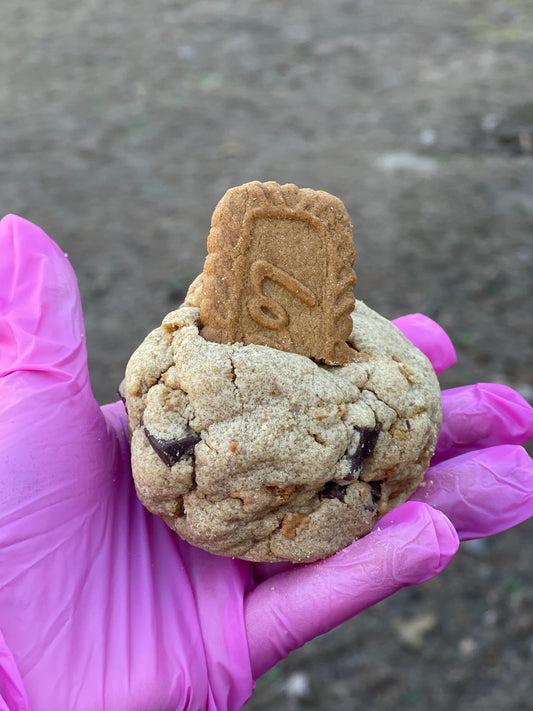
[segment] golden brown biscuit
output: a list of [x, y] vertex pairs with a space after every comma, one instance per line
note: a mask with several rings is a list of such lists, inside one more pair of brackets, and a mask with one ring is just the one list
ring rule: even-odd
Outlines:
[[355, 253], [350, 220], [342, 201], [326, 192], [301, 189], [289, 184], [281, 186], [274, 182], [261, 183], [256, 181], [229, 190], [219, 203], [213, 215], [204, 272], [200, 317], [203, 324], [201, 337], [213, 342], [267, 345], [276, 349], [300, 354], [330, 365], [340, 365], [349, 362], [356, 355], [347, 343], [351, 330], [351, 314], [355, 302], [352, 290], [356, 282], [353, 267]]

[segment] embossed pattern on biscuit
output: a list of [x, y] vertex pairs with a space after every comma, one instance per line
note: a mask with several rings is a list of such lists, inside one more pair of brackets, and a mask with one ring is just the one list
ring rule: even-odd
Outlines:
[[356, 354], [347, 342], [352, 329], [351, 314], [355, 303], [353, 289], [356, 280], [353, 268], [355, 253], [350, 219], [342, 202], [326, 192], [256, 181], [229, 190], [219, 203], [213, 215], [204, 272], [200, 316], [203, 326], [201, 334], [206, 340], [222, 343], [253, 343], [300, 354], [330, 365], [342, 365], [352, 360]]

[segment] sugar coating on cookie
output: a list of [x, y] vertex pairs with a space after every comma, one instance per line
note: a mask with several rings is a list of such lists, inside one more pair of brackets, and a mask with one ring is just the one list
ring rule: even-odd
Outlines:
[[352, 361], [343, 366], [328, 366], [301, 355], [255, 344], [210, 342], [201, 336], [201, 276], [192, 285], [184, 306], [170, 313], [131, 356], [121, 388], [128, 412], [134, 480], [139, 500], [188, 542], [217, 554], [250, 560], [308, 562], [330, 556], [370, 531], [384, 513], [407, 500], [420, 484], [434, 450], [441, 419], [439, 384], [429, 360], [404, 337], [396, 327], [360, 301], [356, 301], [348, 345], [356, 352]]

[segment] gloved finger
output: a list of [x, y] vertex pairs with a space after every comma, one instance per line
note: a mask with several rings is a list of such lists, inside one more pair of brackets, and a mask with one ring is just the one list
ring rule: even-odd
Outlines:
[[505, 385], [486, 383], [477, 384], [442, 391], [443, 424], [439, 436], [436, 451], [432, 464], [473, 450], [503, 444], [524, 444], [533, 437], [533, 408], [517, 393]]
[[[102, 486], [113, 464], [114, 440], [90, 391], [81, 305], [75, 275], [65, 255], [40, 228], [18, 217], [8, 215], [0, 223], [0, 415], [3, 425], [0, 435], [0, 514], [20, 520], [21, 527], [35, 535], [56, 525], [61, 515], [75, 516], [75, 505], [90, 506], [89, 491], [94, 499], [103, 490], [96, 485], [95, 477], [100, 476]], [[86, 475], [80, 476], [81, 462]]]
[[32, 391], [54, 384], [62, 391], [62, 397], [74, 396], [88, 385], [88, 377], [83, 319], [76, 278], [67, 258], [60, 248], [38, 227], [20, 217], [9, 215], [0, 221], [0, 340], [0, 375], [5, 377], [18, 373], [29, 373]]
[[447, 460], [429, 468], [426, 473], [424, 485], [415, 492], [411, 500], [425, 502], [442, 512], [451, 520], [461, 540], [467, 540], [489, 536], [513, 527], [533, 516], [533, 462], [523, 448], [516, 445], [502, 445], [472, 452]]
[[290, 652], [316, 636], [322, 634], [392, 594], [404, 586], [421, 583], [436, 575], [450, 562], [458, 547], [457, 533], [445, 516], [420, 503], [409, 502], [388, 513], [372, 532], [328, 559], [293, 569], [268, 578], [245, 596], [245, 617], [253, 674], [257, 678]]
[[456, 360], [455, 350], [450, 339], [444, 330], [433, 320], [421, 314], [412, 314], [395, 319], [392, 323], [421, 351], [427, 356], [437, 374], [453, 365]]
[[260, 562], [252, 564], [253, 578], [254, 583], [257, 584], [277, 574], [294, 569], [298, 564], [287, 562], [279, 562], [273, 563]]
[[128, 418], [124, 403], [120, 400], [105, 405], [101, 407], [102, 415], [103, 413], [105, 419], [112, 430], [118, 433], [123, 433], [126, 438], [128, 437]]
[[0, 711], [31, 711], [29, 701], [15, 660], [0, 630]]

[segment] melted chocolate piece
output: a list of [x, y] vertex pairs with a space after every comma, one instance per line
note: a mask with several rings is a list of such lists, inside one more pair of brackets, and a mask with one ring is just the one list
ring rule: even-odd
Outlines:
[[320, 500], [327, 498], [329, 499], [336, 498], [342, 502], [345, 498], [347, 486], [342, 485], [334, 481], [331, 481], [326, 483], [323, 489], [319, 492], [319, 496]]
[[383, 482], [381, 480], [372, 481], [368, 482], [370, 488], [370, 492], [373, 500], [376, 504], [380, 500], [381, 496], [381, 490]]
[[151, 446], [163, 462], [170, 467], [186, 455], [193, 456], [195, 446], [201, 439], [200, 433], [192, 432], [181, 439], [165, 440], [159, 439], [150, 433], [145, 426], [144, 431]]
[[381, 430], [381, 426], [378, 422], [374, 428], [370, 428], [361, 426], [355, 426], [354, 429], [360, 432], [360, 439], [358, 447], [351, 457], [349, 475], [345, 478], [348, 480], [353, 480], [355, 476], [362, 466], [365, 458], [372, 454], [376, 445], [380, 430]]

